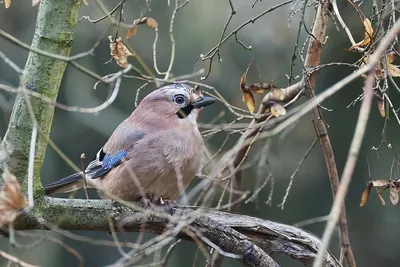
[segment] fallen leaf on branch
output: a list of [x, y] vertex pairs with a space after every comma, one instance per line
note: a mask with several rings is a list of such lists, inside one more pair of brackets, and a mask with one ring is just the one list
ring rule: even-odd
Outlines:
[[18, 181], [14, 175], [10, 173], [7, 169], [5, 169], [2, 176], [4, 183], [2, 188], [0, 192], [0, 226], [5, 225], [11, 223], [15, 220], [19, 213], [21, 209], [28, 207], [28, 203], [25, 197], [21, 194], [20, 185]]
[[133, 55], [126, 46], [122, 43], [122, 39], [120, 37], [113, 41], [111, 36], [109, 36], [110, 43], [110, 47], [111, 55], [112, 57], [119, 66], [124, 67], [124, 68], [128, 66], [128, 62], [127, 58], [130, 56], [134, 56]]

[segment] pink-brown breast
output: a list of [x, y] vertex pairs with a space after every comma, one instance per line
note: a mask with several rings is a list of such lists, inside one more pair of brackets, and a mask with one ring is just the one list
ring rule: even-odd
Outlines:
[[176, 200], [194, 177], [200, 166], [203, 153], [203, 140], [197, 128], [189, 125], [181, 125], [171, 129], [149, 133], [135, 144], [132, 150], [128, 151], [128, 156], [126, 161], [102, 178], [100, 182], [102, 188], [106, 189], [107, 193], [128, 201], [135, 201], [141, 198], [143, 192], [147, 198], [150, 196], [154, 198], [162, 197], [163, 199]]

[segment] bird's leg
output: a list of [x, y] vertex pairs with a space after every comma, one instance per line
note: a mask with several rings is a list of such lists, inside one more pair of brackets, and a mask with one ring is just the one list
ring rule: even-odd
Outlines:
[[144, 198], [140, 198], [140, 202], [143, 204], [143, 208], [146, 208], [151, 209], [157, 211], [161, 211], [171, 213], [172, 216], [173, 214], [173, 209], [177, 207], [177, 204], [175, 200], [170, 200], [164, 199], [161, 197], [155, 198], [154, 196], [148, 195]]
[[164, 198], [160, 197], [159, 198], [157, 202], [157, 204], [159, 204], [165, 208], [167, 210], [171, 210], [172, 212], [172, 209], [177, 208], [177, 202], [174, 200], [162, 199]]

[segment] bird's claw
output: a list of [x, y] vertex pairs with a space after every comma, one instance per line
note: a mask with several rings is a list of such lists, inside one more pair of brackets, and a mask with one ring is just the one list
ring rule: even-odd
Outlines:
[[144, 208], [149, 208], [155, 210], [160, 210], [171, 213], [173, 212], [173, 209], [177, 207], [177, 202], [174, 200], [163, 199], [162, 197], [156, 198], [149, 196], [145, 198], [143, 198], [141, 200], [142, 204], [143, 202]]

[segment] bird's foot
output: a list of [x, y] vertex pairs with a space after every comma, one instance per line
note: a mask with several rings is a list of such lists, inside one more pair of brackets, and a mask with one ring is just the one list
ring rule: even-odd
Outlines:
[[174, 200], [163, 199], [162, 197], [158, 197], [160, 198], [155, 202], [158, 204], [163, 206], [168, 205], [166, 206], [171, 206], [175, 208], [177, 207], [177, 202]]
[[170, 213], [172, 216], [174, 212], [175, 207], [176, 209], [177, 207], [177, 202], [174, 200], [163, 199], [162, 197], [159, 197], [156, 203], [163, 209], [163, 211]]
[[155, 198], [152, 196], [148, 196], [145, 198], [141, 198], [140, 201], [143, 205], [144, 208], [147, 208], [159, 211], [162, 211], [167, 212], [172, 214], [174, 209], [178, 206], [175, 200], [172, 200], [164, 199], [161, 197]]

